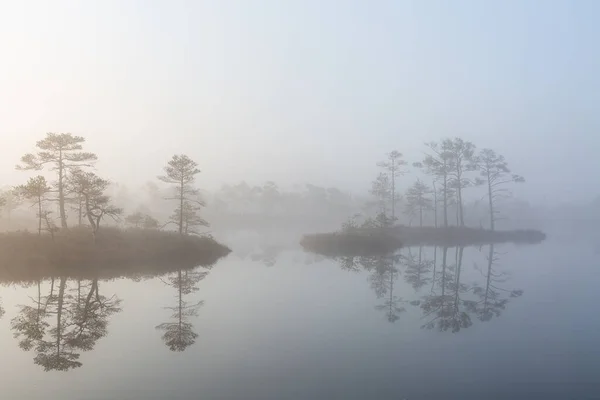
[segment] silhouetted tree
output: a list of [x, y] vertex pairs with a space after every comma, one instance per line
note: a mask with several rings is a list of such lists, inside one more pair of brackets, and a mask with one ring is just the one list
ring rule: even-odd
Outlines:
[[125, 222], [130, 226], [136, 228], [153, 229], [157, 229], [159, 225], [158, 220], [147, 214], [138, 211], [125, 217]]
[[403, 155], [395, 150], [387, 154], [387, 159], [384, 161], [378, 163], [377, 165], [385, 170], [389, 175], [389, 180], [391, 184], [390, 192], [391, 200], [391, 217], [392, 221], [395, 221], [396, 215], [396, 202], [397, 198], [396, 187], [396, 180], [397, 176], [405, 173], [404, 168], [403, 168], [407, 163], [402, 159]]
[[409, 215], [419, 214], [419, 226], [423, 227], [423, 212], [433, 209], [433, 203], [430, 195], [432, 192], [430, 188], [418, 179], [406, 192], [406, 199], [407, 201], [406, 210]]
[[387, 211], [388, 209], [388, 202], [390, 201], [391, 191], [391, 187], [390, 180], [388, 175], [384, 173], [380, 173], [376, 179], [372, 183], [372, 187], [370, 192], [376, 199], [378, 207], [377, 219], [381, 226], [386, 226], [394, 222], [389, 219]]
[[104, 193], [110, 184], [108, 180], [103, 179], [91, 172], [78, 171], [72, 178], [77, 183], [73, 186], [78, 188], [79, 192], [78, 194], [82, 196], [84, 203], [84, 215], [89, 221], [94, 237], [99, 230], [101, 221], [107, 216], [117, 221], [124, 210], [111, 204], [109, 196]]
[[138, 211], [132, 214], [127, 215], [124, 220], [129, 225], [135, 228], [139, 228], [142, 224], [144, 220], [145, 216], [144, 214]]
[[51, 190], [43, 176], [35, 176], [37, 177], [30, 178], [26, 184], [15, 187], [15, 193], [19, 196], [32, 202], [32, 206], [37, 207], [38, 227], [38, 235], [41, 235], [42, 229], [42, 222], [46, 219], [46, 215], [43, 213], [46, 211], [44, 206], [46, 201], [46, 196]]
[[70, 170], [90, 165], [97, 160], [97, 156], [92, 153], [82, 151], [85, 140], [83, 137], [73, 135], [69, 133], [47, 133], [46, 138], [37, 142], [36, 146], [39, 150], [36, 154], [30, 153], [24, 155], [21, 159], [22, 164], [18, 165], [16, 169], [23, 170], [40, 170], [46, 165], [50, 165], [52, 171], [56, 171], [57, 175], [57, 180], [55, 186], [57, 191], [61, 224], [62, 228], [67, 228], [67, 218], [65, 208], [65, 182], [67, 174]]
[[21, 198], [16, 194], [14, 189], [10, 188], [4, 190], [0, 195], [0, 210], [4, 211], [7, 217], [9, 223], [11, 222], [12, 212], [18, 208], [22, 204]]
[[158, 220], [151, 216], [147, 214], [144, 217], [143, 221], [142, 226], [145, 229], [158, 229], [159, 225], [159, 224]]
[[184, 202], [183, 207], [183, 212], [178, 207], [174, 213], [171, 217], [171, 221], [177, 221], [178, 218], [181, 218], [183, 225], [183, 234], [197, 234], [201, 233], [194, 229], [201, 226], [209, 226], [209, 223], [205, 220], [199, 215], [199, 211], [201, 210], [201, 206], [197, 204], [205, 204], [202, 202], [198, 203]]
[[197, 215], [200, 207], [204, 206], [204, 202], [199, 198], [199, 190], [192, 186], [195, 181], [195, 176], [202, 171], [197, 168], [198, 164], [185, 155], [174, 155], [167, 165], [164, 169], [166, 175], [158, 177], [160, 181], [175, 185], [175, 196], [170, 200], [177, 200], [179, 205], [174, 214], [171, 221], [177, 224], [178, 228], [180, 234], [184, 234], [186, 230], [193, 226], [203, 225], [200, 221], [206, 222]]
[[450, 175], [453, 171], [452, 160], [452, 151], [447, 141], [443, 141], [441, 145], [435, 142], [426, 143], [426, 145], [429, 149], [429, 154], [426, 154], [425, 158], [422, 163], [418, 162], [413, 164], [416, 168], [424, 168], [426, 172], [439, 180], [441, 184], [440, 190], [442, 197], [443, 209], [444, 227], [448, 227], [448, 201], [450, 185]]
[[459, 138], [445, 139], [442, 146], [446, 148], [450, 156], [450, 167], [449, 175], [451, 179], [450, 185], [455, 189], [456, 193], [457, 212], [460, 226], [464, 226], [464, 214], [462, 190], [473, 183], [471, 180], [465, 177], [465, 173], [471, 171], [475, 171], [477, 167], [475, 153], [475, 147], [472, 143]]
[[510, 193], [505, 185], [512, 182], [521, 183], [526, 180], [518, 175], [512, 174], [504, 157], [498, 154], [494, 151], [490, 149], [484, 149], [479, 154], [478, 161], [480, 173], [484, 180], [479, 182], [487, 185], [489, 207], [490, 211], [490, 229], [494, 231], [498, 213], [496, 203], [500, 198], [505, 197]]

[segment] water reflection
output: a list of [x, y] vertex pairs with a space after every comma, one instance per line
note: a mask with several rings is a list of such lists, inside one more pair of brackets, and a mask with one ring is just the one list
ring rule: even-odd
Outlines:
[[499, 317], [509, 301], [509, 298], [519, 297], [523, 294], [523, 290], [512, 290], [501, 287], [508, 281], [507, 273], [494, 270], [494, 265], [498, 263], [499, 259], [499, 253], [495, 251], [494, 245], [490, 245], [487, 260], [487, 268], [484, 270], [477, 268], [485, 278], [485, 286], [476, 285], [473, 289], [473, 293], [479, 297], [479, 301], [473, 301], [468, 304], [469, 310], [476, 315], [480, 321], [488, 321], [494, 317]]
[[[68, 279], [64, 276], [57, 279], [52, 278], [48, 295], [42, 296], [41, 281], [37, 281], [37, 298], [31, 298], [32, 305], [18, 305], [19, 312], [11, 321], [11, 327], [21, 349], [26, 351], [35, 350], [34, 363], [43, 367], [45, 371], [56, 370], [65, 371], [83, 366], [79, 360], [80, 352], [92, 350], [98, 340], [107, 334], [108, 319], [111, 315], [120, 311], [120, 300], [114, 296], [107, 297], [100, 294], [98, 279], [93, 279], [89, 285], [83, 286], [81, 281], [77, 281], [76, 295], [71, 294], [68, 288]], [[59, 286], [56, 290], [55, 283]]]
[[198, 316], [198, 311], [204, 302], [200, 301], [192, 303], [185, 300], [183, 297], [199, 290], [196, 285], [209, 273], [206, 271], [183, 271], [179, 269], [176, 274], [168, 277], [163, 282], [177, 290], [177, 300], [175, 306], [164, 307], [172, 311], [171, 321], [163, 323], [157, 326], [156, 329], [163, 331], [162, 339], [167, 347], [172, 351], [183, 351], [196, 342], [198, 335], [193, 329], [193, 325], [189, 320], [190, 317]]
[[[475, 263], [476, 270], [480, 272], [480, 280], [469, 284], [464, 276], [464, 258], [465, 247], [408, 248], [396, 253], [377, 256], [343, 256], [336, 259], [341, 269], [350, 272], [365, 271], [369, 273], [367, 280], [377, 299], [384, 301], [374, 307], [375, 309], [384, 312], [387, 320], [392, 323], [396, 322], [409, 307], [417, 308], [422, 315], [422, 328], [456, 333], [473, 325], [473, 317], [481, 321], [488, 321], [494, 316], [498, 317], [506, 307], [509, 299], [522, 296], [523, 290], [505, 288], [509, 279], [507, 272], [500, 272], [495, 269], [499, 262], [500, 256], [493, 244], [488, 246], [485, 268], [481, 268]], [[411, 299], [404, 299], [411, 295], [405, 292], [402, 297], [395, 293], [398, 289], [397, 281], [401, 275], [413, 291]]]
[[437, 328], [441, 331], [448, 331], [457, 332], [472, 325], [470, 315], [463, 309], [465, 301], [461, 295], [466, 293], [469, 289], [467, 285], [461, 282], [461, 276], [464, 247], [457, 247], [455, 255], [455, 264], [451, 265], [447, 265], [448, 248], [444, 246], [442, 254], [442, 265], [441, 276], [438, 277], [437, 288], [433, 288], [432, 292], [424, 297], [421, 307], [424, 313], [424, 317], [427, 321], [422, 327], [429, 329]]
[[[425, 247], [405, 248], [395, 253], [375, 256], [340, 257], [336, 259], [342, 270], [355, 273], [364, 273], [369, 290], [375, 298], [374, 311], [390, 323], [413, 320], [416, 315], [415, 327], [455, 333], [470, 327], [477, 321], [488, 321], [501, 315], [511, 299], [522, 295], [523, 291], [511, 288], [508, 274], [502, 270], [501, 253], [491, 245], [481, 249], [460, 247]], [[80, 357], [83, 352], [93, 351], [98, 341], [108, 335], [111, 317], [122, 311], [122, 300], [113, 293], [102, 293], [102, 278], [59, 276], [47, 279], [41, 278], [24, 285], [31, 293], [30, 300], [16, 306], [15, 313], [9, 321], [16, 343], [24, 351], [33, 353], [33, 362], [45, 371], [68, 371], [83, 366]], [[192, 270], [180, 269], [154, 278], [163, 282], [173, 301], [155, 304], [156, 313], [163, 307], [171, 312], [166, 320], [157, 319], [153, 323], [165, 346], [172, 352], [183, 352], [195, 344], [199, 336], [193, 322], [205, 302], [193, 295], [199, 291], [199, 283], [207, 277], [211, 268], [200, 267]], [[294, 259], [297, 264], [311, 264], [323, 261], [323, 257], [296, 253]], [[132, 274], [126, 278], [135, 281], [151, 278], [151, 274]], [[300, 286], [297, 290], [311, 290]]]

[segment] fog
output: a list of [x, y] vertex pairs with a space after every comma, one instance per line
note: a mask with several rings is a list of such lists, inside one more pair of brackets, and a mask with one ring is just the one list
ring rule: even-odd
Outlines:
[[[400, 151], [409, 165], [423, 160], [426, 142], [458, 137], [504, 155], [512, 171], [525, 177], [527, 183], [511, 187], [512, 202], [536, 209], [542, 219], [567, 202], [584, 216], [600, 194], [593, 172], [597, 169], [600, 117], [594, 106], [600, 103], [599, 57], [593, 46], [599, 31], [592, 25], [600, 7], [593, 1], [503, 2], [377, 2], [319, 2], [174, 1], [170, 2], [120, 1], [89, 2], [67, 1], [9, 1], [0, 5], [0, 136], [0, 186], [20, 185], [34, 174], [14, 170], [22, 155], [35, 150], [35, 143], [49, 132], [68, 132], [85, 137], [85, 150], [98, 154], [97, 173], [129, 191], [130, 200], [121, 199], [128, 212], [148, 202], [140, 198], [148, 181], [154, 183], [173, 154], [186, 154], [200, 165], [196, 184], [206, 192], [208, 212], [214, 214], [215, 194], [225, 185], [236, 185], [243, 181], [252, 187], [274, 181], [282, 192], [307, 191], [306, 184], [335, 189], [353, 198], [368, 198], [372, 182], [380, 170], [376, 165], [392, 150]], [[398, 192], [403, 193], [418, 178], [430, 180], [423, 172], [410, 167], [411, 172], [398, 178]], [[465, 191], [465, 204], [480, 202], [484, 192], [477, 188]], [[336, 223], [359, 207], [355, 201], [335, 218]], [[480, 216], [470, 220], [479, 225]], [[570, 218], [578, 212], [564, 212]]]

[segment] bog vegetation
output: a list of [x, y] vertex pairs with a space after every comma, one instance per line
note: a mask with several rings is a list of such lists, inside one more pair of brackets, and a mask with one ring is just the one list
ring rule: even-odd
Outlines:
[[[151, 215], [135, 210], [129, 213], [115, 204], [108, 192], [112, 182], [96, 174], [93, 167], [98, 159], [96, 154], [84, 150], [85, 138], [68, 133], [48, 133], [45, 138], [35, 143], [36, 151], [23, 155], [16, 170], [35, 171], [39, 175], [32, 176], [24, 183], [14, 188], [2, 197], [1, 206], [25, 203], [35, 210], [36, 222], [36, 234], [28, 232], [5, 233], [0, 236], [0, 264], [2, 272], [14, 276], [44, 276], [69, 274], [74, 268], [101, 269], [153, 267], [157, 266], [188, 267], [213, 264], [218, 258], [227, 254], [229, 249], [208, 236], [202, 238], [197, 228], [209, 225], [199, 214], [204, 204], [194, 183], [199, 170], [196, 163], [185, 155], [174, 155], [164, 168], [165, 175], [157, 178], [173, 185], [173, 197], [176, 202], [172, 216], [162, 228], [169, 224], [176, 225], [176, 232], [162, 230], [158, 220]], [[122, 230], [109, 226], [109, 222], [124, 223], [131, 229]]]

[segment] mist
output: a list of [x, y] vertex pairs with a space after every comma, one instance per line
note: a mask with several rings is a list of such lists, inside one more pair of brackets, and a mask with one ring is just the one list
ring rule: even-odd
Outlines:
[[597, 155], [600, 151], [599, 1], [457, 1], [143, 0], [7, 0], [0, 4], [0, 351], [11, 362], [0, 363], [0, 398], [111, 398], [304, 399], [531, 398], [590, 398], [600, 391], [597, 376], [600, 320], [582, 312], [597, 301], [600, 210]]
[[[283, 187], [309, 183], [357, 194], [366, 193], [377, 170], [376, 161], [395, 148], [410, 162], [421, 161], [424, 142], [457, 136], [504, 155], [514, 169], [527, 178], [528, 183], [515, 190], [515, 197], [537, 205], [554, 206], [567, 202], [586, 204], [600, 194], [586, 175], [595, 168], [595, 155], [600, 146], [596, 133], [600, 120], [592, 105], [600, 103], [597, 53], [592, 50], [595, 29], [592, 18], [599, 10], [595, 2], [496, 3], [490, 5], [468, 0], [453, 4], [413, 2], [384, 2], [374, 6], [361, 2], [346, 2], [344, 7], [314, 1], [249, 4], [244, 1], [155, 3], [106, 1], [94, 5], [68, 1], [49, 3], [29, 1], [3, 3], [0, 19], [0, 44], [4, 62], [0, 67], [0, 133], [4, 139], [0, 161], [2, 185], [22, 184], [23, 175], [14, 171], [15, 163], [47, 132], [69, 132], [86, 137], [86, 147], [99, 155], [98, 172], [109, 179], [135, 189], [161, 172], [162, 164], [174, 154], [186, 153], [201, 165], [201, 187], [212, 191], [244, 181], [256, 186], [272, 180]], [[398, 185], [411, 186], [410, 178], [403, 178]]]

